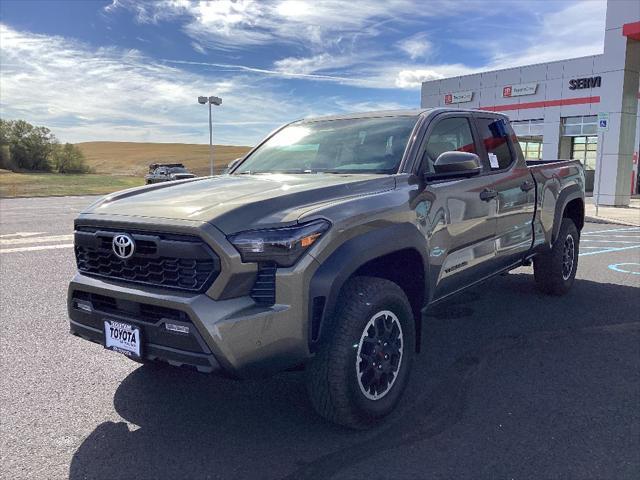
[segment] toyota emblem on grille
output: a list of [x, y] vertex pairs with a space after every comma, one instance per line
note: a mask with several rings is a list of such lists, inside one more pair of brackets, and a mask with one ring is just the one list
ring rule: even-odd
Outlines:
[[120, 234], [113, 237], [112, 248], [116, 256], [122, 259], [126, 259], [130, 258], [133, 254], [135, 250], [135, 244], [133, 240], [129, 235], [125, 234]]

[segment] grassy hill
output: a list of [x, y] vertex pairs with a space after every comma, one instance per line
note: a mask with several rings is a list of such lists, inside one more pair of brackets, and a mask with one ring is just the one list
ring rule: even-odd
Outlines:
[[[0, 171], [0, 197], [19, 197], [61, 195], [81, 195], [104, 194], [130, 187], [142, 185], [150, 163], [183, 163], [190, 170], [199, 176], [208, 175], [210, 171], [209, 162], [209, 146], [197, 144], [114, 142], [85, 142], [76, 144], [82, 151], [94, 174], [75, 175], [46, 173], [17, 173], [6, 171]], [[245, 154], [251, 148], [242, 146], [214, 146], [214, 156], [216, 172], [220, 172], [230, 161]]]
[[[84, 142], [76, 144], [82, 151], [86, 158], [89, 166], [98, 174], [109, 174], [142, 176], [147, 172], [149, 163], [182, 163], [197, 175], [209, 175], [209, 145], [196, 144], [162, 143], [114, 142]], [[230, 161], [245, 154], [251, 147], [237, 146], [214, 145], [214, 159], [217, 172], [225, 167]]]

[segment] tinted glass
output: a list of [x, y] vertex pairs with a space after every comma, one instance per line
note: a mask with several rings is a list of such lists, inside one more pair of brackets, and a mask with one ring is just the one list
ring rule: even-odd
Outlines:
[[318, 172], [339, 173], [396, 173], [411, 133], [418, 117], [412, 116], [369, 118], [295, 123], [283, 129], [270, 138], [243, 162], [233, 174], [276, 173], [314, 173]]
[[422, 171], [426, 173], [434, 173], [433, 164], [440, 154], [449, 151], [461, 151], [465, 152], [476, 153], [476, 150], [469, 122], [467, 118], [461, 117], [459, 118], [447, 118], [438, 122], [433, 129], [430, 134], [422, 154]]
[[507, 125], [503, 119], [489, 118], [480, 118], [477, 122], [480, 137], [489, 156], [489, 162], [493, 170], [508, 168], [514, 159], [508, 141], [509, 134]]

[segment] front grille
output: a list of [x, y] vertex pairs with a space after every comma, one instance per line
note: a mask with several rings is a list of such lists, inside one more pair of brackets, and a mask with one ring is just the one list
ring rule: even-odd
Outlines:
[[[89, 227], [79, 227], [75, 233], [75, 250], [78, 269], [83, 273], [121, 281], [194, 292], [200, 292], [206, 290], [216, 278], [220, 269], [220, 260], [207, 244], [197, 237], [181, 235], [104, 229]], [[135, 242], [135, 252], [130, 259], [122, 259], [116, 256], [112, 249], [113, 236], [126, 232]]]
[[250, 295], [255, 302], [260, 305], [271, 305], [275, 304], [275, 286], [276, 266], [273, 264], [260, 264], [255, 282]]

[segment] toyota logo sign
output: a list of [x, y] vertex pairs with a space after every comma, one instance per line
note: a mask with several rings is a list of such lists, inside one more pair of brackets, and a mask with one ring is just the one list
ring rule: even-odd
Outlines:
[[113, 237], [112, 248], [116, 256], [122, 259], [126, 259], [130, 258], [133, 254], [135, 250], [135, 244], [133, 240], [129, 235], [125, 234], [120, 234]]

